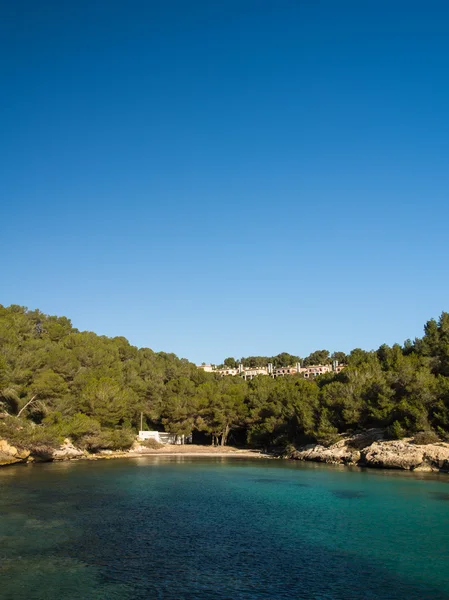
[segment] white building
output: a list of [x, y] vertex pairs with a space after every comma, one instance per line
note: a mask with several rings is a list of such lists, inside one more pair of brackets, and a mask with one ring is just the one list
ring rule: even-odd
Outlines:
[[266, 367], [256, 367], [254, 368], [244, 368], [240, 371], [239, 375], [245, 380], [251, 380], [255, 377], [259, 375], [268, 375], [268, 368]]
[[175, 434], [165, 432], [153, 431], [144, 431], [140, 430], [138, 436], [138, 441], [154, 440], [159, 443], [164, 444], [185, 444], [185, 436], [178, 436]]
[[214, 372], [215, 370], [214, 366], [210, 364], [200, 364], [202, 365], [197, 365], [197, 368], [201, 369], [206, 372]]
[[317, 377], [319, 375], [332, 371], [332, 365], [312, 365], [310, 366], [301, 368], [301, 372], [305, 378], [310, 379]]
[[197, 367], [207, 372], [217, 373], [222, 376], [239, 376], [246, 380], [250, 380], [259, 375], [268, 375], [272, 377], [282, 377], [288, 375], [302, 374], [304, 378], [309, 379], [315, 378], [319, 375], [333, 371], [337, 373], [341, 372], [346, 366], [335, 361], [330, 365], [313, 365], [306, 367], [302, 367], [300, 362], [293, 366], [279, 367], [274, 368], [271, 363], [264, 367], [245, 367], [240, 363], [237, 368], [224, 368], [218, 369], [212, 365], [200, 365]]

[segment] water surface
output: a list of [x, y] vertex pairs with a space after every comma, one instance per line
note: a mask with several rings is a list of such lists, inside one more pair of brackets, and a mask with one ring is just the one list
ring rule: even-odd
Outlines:
[[106, 600], [287, 599], [348, 600], [352, 599], [419, 600], [449, 599], [449, 476], [427, 476], [329, 467], [292, 462], [228, 458], [146, 457], [133, 460], [118, 460], [9, 467], [0, 471], [0, 597], [4, 600], [45, 600], [60, 598], [71, 600]]

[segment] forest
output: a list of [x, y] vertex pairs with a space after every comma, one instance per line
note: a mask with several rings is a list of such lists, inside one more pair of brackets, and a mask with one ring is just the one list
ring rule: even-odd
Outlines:
[[[275, 379], [267, 376], [259, 376], [247, 382], [238, 377], [220, 377], [213, 373], [206, 373], [188, 361], [173, 354], [134, 347], [123, 337], [111, 338], [77, 330], [66, 317], [48, 316], [39, 311], [15, 305], [4, 307], [0, 305], [0, 437], [18, 445], [38, 447], [44, 445], [55, 447], [68, 437], [77, 445], [92, 452], [107, 448], [122, 449], [130, 447], [135, 439], [142, 418], [144, 427], [181, 435], [192, 435], [196, 443], [232, 445], [259, 448], [279, 448], [313, 442], [327, 445], [337, 441], [340, 435], [377, 427], [383, 428], [395, 439], [425, 431], [429, 438], [449, 440], [449, 314], [443, 312], [438, 320], [432, 319], [425, 324], [423, 337], [371, 351], [355, 349], [347, 355], [335, 354], [347, 364], [342, 373], [327, 373], [311, 380], [295, 375]], [[333, 358], [328, 351], [319, 350], [303, 362], [310, 363], [318, 355], [328, 361]], [[282, 353], [280, 361], [300, 358]], [[266, 357], [249, 357], [247, 365]]]

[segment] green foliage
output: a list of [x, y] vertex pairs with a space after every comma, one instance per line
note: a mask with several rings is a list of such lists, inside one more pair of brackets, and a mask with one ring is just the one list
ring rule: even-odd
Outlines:
[[224, 360], [224, 366], [230, 368], [236, 368], [238, 364], [236, 360], [232, 357], [229, 357]]
[[304, 359], [304, 366], [317, 365], [323, 365], [328, 364], [332, 362], [329, 351], [325, 350], [319, 350], [312, 353]]
[[103, 450], [125, 450], [131, 447], [135, 439], [135, 434], [132, 430], [122, 429], [106, 429], [96, 434], [92, 434], [84, 437], [80, 440], [79, 445], [82, 448], [94, 453]]
[[275, 356], [252, 356], [240, 359], [241, 364], [245, 367], [249, 367], [253, 368], [258, 367], [264, 367], [271, 363], [275, 367], [285, 367], [296, 364], [301, 360], [299, 356], [292, 355], [286, 352], [283, 352]]
[[[109, 338], [75, 330], [68, 318], [51, 316], [14, 305], [7, 308], [0, 305], [0, 436], [18, 445], [45, 449], [57, 446], [66, 438], [91, 451], [130, 447], [142, 419], [146, 427], [162, 429], [180, 436], [199, 431], [205, 433], [213, 443], [225, 444], [236, 435], [252, 446], [287, 446], [314, 440], [324, 444], [333, 443], [342, 433], [372, 427], [386, 428], [391, 436], [398, 439], [407, 435], [415, 435], [415, 440], [435, 439], [435, 431], [441, 439], [449, 439], [449, 313], [442, 313], [439, 319], [426, 322], [423, 338], [391, 346], [383, 345], [374, 353], [355, 348], [348, 356], [342, 352], [315, 351], [305, 359], [304, 364], [328, 363], [334, 359], [347, 366], [340, 374], [330, 373], [313, 380], [292, 376], [275, 379], [267, 376], [260, 376], [247, 383], [238, 377], [219, 378], [172, 354], [132, 346], [124, 337]], [[275, 367], [293, 365], [300, 361], [300, 357], [284, 352], [274, 356], [255, 356], [242, 359], [243, 366], [256, 367], [272, 363]], [[229, 356], [223, 363], [228, 367], [236, 367], [237, 361]]]
[[440, 441], [439, 437], [435, 432], [431, 430], [419, 432], [414, 436], [414, 443], [418, 445], [435, 444], [439, 443]]
[[346, 364], [348, 359], [347, 355], [343, 352], [339, 351], [336, 351], [331, 355], [331, 359], [332, 361], [336, 361], [341, 364]]
[[401, 439], [405, 437], [407, 432], [406, 431], [399, 421], [396, 420], [388, 427], [387, 432], [389, 436], [393, 439], [397, 439], [397, 440]]
[[225, 445], [231, 430], [242, 425], [244, 423], [247, 412], [247, 407], [245, 404], [245, 399], [247, 383], [237, 378], [223, 378], [215, 382], [207, 382], [198, 387], [198, 400], [196, 426], [199, 430], [204, 431], [211, 435], [213, 440], [220, 440], [221, 445]]
[[327, 408], [323, 408], [320, 415], [317, 429], [316, 434], [316, 438], [317, 442], [325, 446], [331, 445], [337, 442], [339, 438], [338, 430], [331, 422], [329, 412]]
[[121, 386], [120, 383], [111, 377], [103, 377], [99, 379], [91, 379], [81, 391], [80, 403], [80, 407], [83, 412], [98, 419], [103, 427], [113, 427], [123, 423], [129, 420], [131, 408], [134, 400], [134, 395], [132, 391]]
[[77, 413], [70, 417], [65, 417], [60, 413], [54, 413], [44, 418], [44, 424], [50, 429], [57, 433], [60, 438], [71, 438], [75, 443], [79, 443], [83, 439], [90, 436], [94, 436], [100, 434], [101, 430], [101, 424], [96, 420], [82, 413]]
[[35, 451], [39, 448], [44, 448], [46, 454], [48, 449], [56, 448], [62, 443], [63, 438], [59, 433], [57, 429], [36, 424], [26, 419], [19, 419], [15, 417], [9, 417], [0, 421], [0, 439], [5, 439], [10, 443], [19, 448], [26, 448]]

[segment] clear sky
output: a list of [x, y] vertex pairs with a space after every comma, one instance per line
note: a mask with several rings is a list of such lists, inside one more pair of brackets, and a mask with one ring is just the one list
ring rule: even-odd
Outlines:
[[370, 349], [422, 335], [423, 322], [449, 308], [449, 195], [449, 5], [448, 1], [385, 0], [223, 0], [119, 0], [0, 0], [0, 169], [2, 270], [0, 304], [20, 304], [71, 318], [74, 326], [112, 336], [124, 335], [135, 345], [172, 352], [196, 362], [221, 362], [226, 356], [271, 355], [284, 351], [303, 356], [318, 348], [348, 351], [355, 347]]

